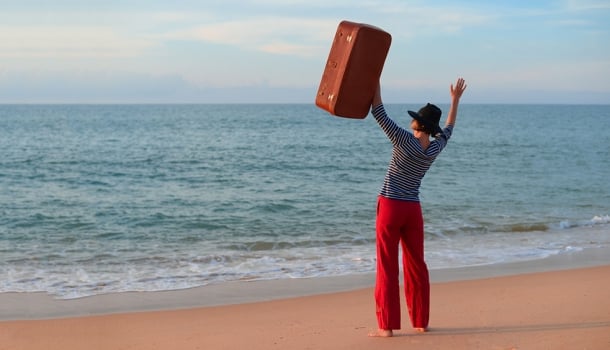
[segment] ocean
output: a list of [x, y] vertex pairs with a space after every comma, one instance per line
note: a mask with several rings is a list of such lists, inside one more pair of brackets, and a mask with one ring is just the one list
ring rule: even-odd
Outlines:
[[[228, 282], [361, 274], [375, 271], [375, 213], [377, 197], [391, 153], [391, 145], [371, 115], [362, 120], [333, 117], [312, 104], [256, 105], [0, 105], [0, 292], [44, 292], [62, 300], [112, 292], [173, 290]], [[486, 105], [462, 104], [452, 140], [423, 180], [421, 198], [425, 218], [427, 263], [430, 269], [532, 260], [594, 248], [610, 247], [610, 105]], [[405, 127], [409, 126], [408, 109], [418, 110], [419, 105], [387, 104], [388, 115]], [[439, 105], [446, 114], [449, 106]]]

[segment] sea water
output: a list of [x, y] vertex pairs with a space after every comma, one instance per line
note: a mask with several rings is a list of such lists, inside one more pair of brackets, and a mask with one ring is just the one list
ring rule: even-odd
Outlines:
[[[172, 290], [240, 280], [283, 279], [368, 273], [375, 270], [375, 206], [392, 148], [372, 116], [359, 120], [334, 117], [312, 105], [235, 105], [0, 105], [0, 292], [45, 292], [62, 299], [113, 292]], [[430, 269], [539, 259], [590, 248], [610, 247], [610, 105], [463, 105], [460, 109], [453, 137], [422, 182], [421, 197], [426, 226], [426, 256]], [[389, 115], [405, 128], [410, 124], [406, 111], [419, 105], [386, 105]]]

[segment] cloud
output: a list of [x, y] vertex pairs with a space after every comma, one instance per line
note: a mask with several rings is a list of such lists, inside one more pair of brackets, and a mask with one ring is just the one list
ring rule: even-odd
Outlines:
[[[308, 57], [314, 57], [318, 56], [318, 52], [324, 48], [320, 46], [312, 46], [292, 44], [284, 42], [279, 42], [277, 43], [271, 43], [262, 45], [258, 48], [262, 51], [267, 53], [276, 54], [297, 56]], [[328, 49], [325, 46], [324, 49]]]
[[101, 72], [79, 71], [38, 72], [33, 71], [24, 71], [20, 72], [0, 72], [0, 103], [95, 103], [166, 102], [187, 100], [197, 97], [198, 90], [179, 76], [171, 75], [163, 75], [139, 74], [120, 71], [105, 71]]
[[606, 0], [565, 0], [565, 6], [567, 10], [574, 11], [581, 11], [602, 10], [606, 10], [610, 9], [610, 2]]
[[269, 53], [305, 56], [318, 55], [321, 49], [327, 50], [329, 41], [336, 29], [337, 22], [333, 20], [325, 20], [294, 18], [280, 18], [266, 17], [213, 23], [199, 26], [166, 34], [163, 38], [173, 40], [186, 40], [203, 41], [218, 44], [235, 46], [248, 50], [255, 50]]
[[466, 6], [438, 5], [433, 5], [425, 3], [412, 3], [401, 1], [396, 2], [375, 4], [372, 8], [374, 12], [379, 13], [376, 17], [394, 27], [409, 31], [410, 35], [426, 33], [456, 33], [466, 28], [478, 26], [492, 22], [498, 18], [498, 14], [485, 12], [479, 9]]
[[296, 87], [286, 86], [270, 86], [266, 84], [243, 84], [239, 86], [230, 86], [220, 87], [195, 85], [177, 75], [162, 75], [140, 74], [119, 71], [97, 72], [67, 72], [44, 73], [28, 71], [24, 72], [0, 72], [0, 103], [194, 103], [312, 103], [315, 96], [317, 86]]
[[[334, 16], [310, 18], [306, 17], [287, 16], [276, 14], [260, 16], [256, 14], [242, 14], [239, 19], [224, 20], [219, 17], [213, 21], [210, 14], [206, 24], [193, 26], [189, 28], [172, 31], [162, 36], [164, 40], [175, 40], [198, 41], [237, 47], [246, 50], [254, 50], [267, 53], [307, 57], [325, 55], [340, 20]], [[382, 27], [398, 37], [411, 37], [416, 33], [458, 33], [468, 27], [479, 26], [492, 20], [492, 16], [465, 9], [434, 7], [410, 7], [399, 1], [386, 6], [373, 2], [362, 5], [371, 9], [369, 18], [361, 21]], [[254, 2], [267, 4], [274, 3], [274, 0], [260, 0]], [[327, 2], [316, 2], [320, 7]], [[343, 6], [350, 7], [350, 3], [346, 2]], [[346, 19], [356, 21], [360, 20], [347, 18]], [[335, 2], [331, 6], [338, 6]]]
[[147, 39], [128, 37], [110, 27], [67, 26], [63, 27], [51, 26], [0, 26], [0, 57], [25, 59], [32, 58], [83, 58], [116, 57], [128, 57], [135, 56], [145, 49], [153, 45], [153, 41]]
[[[579, 62], [558, 62], [533, 64], [527, 67], [509, 67], [503, 70], [473, 70], [465, 74], [472, 82], [472, 86], [477, 86], [482, 89], [490, 89], [497, 88], [512, 89], [514, 95], [525, 89], [535, 89], [558, 93], [574, 91], [580, 91], [602, 95], [610, 96], [610, 84], [606, 78], [610, 73], [610, 63], [606, 61], [583, 61]], [[562, 101], [558, 97], [557, 101]]]

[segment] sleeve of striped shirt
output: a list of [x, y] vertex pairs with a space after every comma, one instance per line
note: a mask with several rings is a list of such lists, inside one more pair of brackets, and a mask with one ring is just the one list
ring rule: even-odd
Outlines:
[[384, 132], [393, 144], [397, 145], [406, 142], [408, 138], [412, 136], [409, 132], [402, 128], [397, 125], [392, 119], [388, 117], [383, 104], [380, 104], [372, 109], [372, 113], [375, 119], [378, 123]]
[[437, 134], [434, 141], [432, 142], [430, 147], [428, 148], [427, 153], [434, 154], [434, 156], [438, 155], [445, 147], [448, 141], [452, 134], [453, 129], [453, 125], [450, 125], [443, 129], [441, 133]]

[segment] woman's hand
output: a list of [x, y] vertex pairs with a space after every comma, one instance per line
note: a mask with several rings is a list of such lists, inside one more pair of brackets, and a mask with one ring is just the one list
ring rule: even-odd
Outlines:
[[452, 83], [450, 86], [451, 104], [448, 116], [446, 123], [447, 126], [451, 125], [455, 125], [457, 114], [459, 102], [460, 99], [467, 86], [463, 78], [458, 78], [455, 84], [455, 87]]
[[467, 86], [464, 79], [462, 78], [458, 78], [455, 85], [451, 84], [450, 89], [450, 93], [452, 100], [456, 100], [455, 99], [459, 100], [461, 97]]

